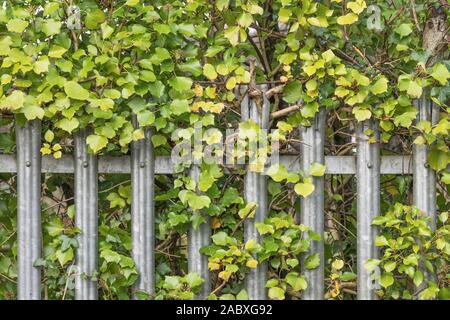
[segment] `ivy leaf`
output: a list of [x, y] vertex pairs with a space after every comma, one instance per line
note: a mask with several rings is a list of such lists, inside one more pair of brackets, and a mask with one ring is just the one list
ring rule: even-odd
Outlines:
[[108, 140], [106, 137], [98, 135], [89, 135], [86, 140], [87, 143], [94, 153], [96, 153], [104, 148], [108, 144]]
[[371, 118], [372, 114], [373, 113], [369, 110], [364, 108], [358, 107], [356, 107], [352, 109], [352, 112], [359, 123], [360, 122]]
[[297, 292], [301, 290], [305, 290], [307, 287], [307, 283], [304, 277], [299, 275], [297, 272], [290, 272], [286, 275], [285, 279], [288, 284], [293, 288], [293, 290]]
[[225, 246], [227, 245], [227, 241], [228, 237], [227, 233], [221, 231], [211, 236], [211, 238], [214, 244], [221, 246]]
[[388, 273], [386, 272], [382, 274], [379, 280], [379, 283], [382, 287], [387, 288], [393, 284], [394, 283], [394, 279], [391, 273]]
[[364, 264], [364, 266], [369, 273], [373, 271], [380, 263], [380, 260], [376, 259], [368, 259]]
[[64, 85], [64, 89], [67, 96], [73, 99], [77, 100], [81, 100], [83, 101], [88, 99], [89, 95], [89, 91], [84, 88], [76, 82], [74, 81], [67, 81]]
[[216, 79], [218, 75], [213, 65], [209, 64], [205, 64], [203, 67], [203, 74], [210, 80], [214, 80]]
[[181, 92], [189, 90], [192, 86], [193, 82], [192, 79], [185, 77], [174, 77], [169, 80], [169, 84], [170, 84], [172, 88], [179, 92]]
[[315, 189], [315, 188], [314, 184], [310, 183], [297, 183], [294, 187], [294, 189], [297, 194], [302, 196], [305, 197], [309, 196]]
[[449, 152], [443, 151], [433, 146], [428, 154], [428, 162], [431, 168], [435, 170], [436, 171], [440, 171], [446, 168], [447, 166], [450, 162], [450, 156]]
[[204, 278], [203, 280], [197, 273], [190, 272], [192, 273], [188, 273], [185, 278], [187, 283], [190, 288], [195, 288], [201, 285], [204, 282]]
[[174, 99], [170, 105], [171, 110], [173, 114], [177, 115], [181, 115], [182, 114], [190, 111], [190, 109], [189, 104], [187, 100]]
[[63, 24], [59, 21], [56, 21], [52, 19], [47, 19], [43, 25], [42, 30], [46, 35], [47, 36], [52, 36], [60, 33], [61, 25]]
[[316, 163], [312, 163], [309, 168], [309, 174], [316, 177], [320, 177], [324, 175], [325, 174], [326, 166], [322, 164], [315, 162]]
[[387, 91], [387, 87], [388, 81], [385, 77], [382, 77], [379, 79], [373, 84], [372, 85], [370, 89], [371, 92], [376, 95], [379, 94], [383, 93]]
[[10, 19], [7, 24], [6, 26], [7, 26], [8, 31], [17, 33], [21, 33], [26, 29], [30, 22], [19, 19]]
[[279, 182], [280, 182], [287, 178], [289, 174], [287, 170], [284, 165], [280, 164], [274, 164], [268, 169], [266, 174], [270, 176], [274, 181]]
[[413, 30], [411, 24], [404, 23], [395, 29], [395, 32], [401, 36], [399, 37], [403, 37], [402, 38], [407, 36], [411, 34]]
[[68, 249], [64, 251], [58, 250], [56, 251], [55, 255], [59, 262], [61, 266], [64, 266], [65, 264], [73, 259], [74, 255], [72, 247], [69, 247]]
[[337, 23], [340, 25], [347, 25], [352, 24], [357, 21], [358, 21], [358, 15], [357, 15], [354, 13], [348, 13], [347, 15], [341, 16], [337, 18]]
[[268, 295], [270, 299], [275, 300], [284, 300], [285, 298], [285, 292], [282, 288], [278, 287], [273, 287], [268, 290]]
[[424, 278], [423, 273], [419, 270], [417, 270], [414, 275], [413, 280], [414, 283], [416, 287], [419, 287], [422, 283]]
[[303, 93], [302, 92], [302, 86], [300, 81], [296, 80], [286, 85], [283, 90], [283, 100], [287, 102], [288, 103], [297, 103], [301, 98]]
[[56, 123], [56, 127], [57, 127], [69, 133], [70, 135], [74, 129], [78, 128], [79, 124], [79, 121], [75, 118], [70, 119], [64, 118], [62, 119]]
[[139, 125], [143, 127], [145, 126], [149, 126], [153, 124], [155, 120], [155, 116], [154, 113], [148, 110], [143, 110], [145, 111], [142, 111], [137, 114], [137, 118]]
[[239, 36], [240, 30], [238, 26], [232, 26], [225, 30], [224, 33], [225, 38], [227, 38], [232, 46], [234, 47], [235, 46], [239, 43]]
[[413, 98], [420, 98], [422, 94], [423, 90], [421, 86], [415, 80], [411, 80], [409, 83], [407, 90], [407, 94]]
[[447, 84], [448, 80], [450, 77], [450, 73], [445, 65], [444, 65], [440, 63], [433, 66], [433, 70], [431, 74], [432, 77], [436, 80], [443, 86]]
[[243, 289], [236, 295], [236, 299], [239, 300], [249, 300], [248, 294], [246, 290], [244, 289]]
[[134, 7], [138, 5], [139, 4], [139, 0], [127, 0], [125, 4], [126, 5], [132, 7]]
[[319, 253], [315, 253], [310, 255], [305, 259], [305, 268], [309, 270], [313, 269], [319, 266], [320, 264], [320, 257]]
[[27, 120], [42, 119], [43, 119], [45, 113], [43, 109], [37, 105], [33, 104], [25, 104], [25, 105], [22, 109], [23, 114], [24, 114], [27, 119]]

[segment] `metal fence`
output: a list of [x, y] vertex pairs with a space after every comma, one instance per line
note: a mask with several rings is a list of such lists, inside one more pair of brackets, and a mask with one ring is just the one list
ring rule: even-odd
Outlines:
[[[75, 290], [75, 299], [97, 299], [97, 283], [84, 276], [91, 274], [97, 269], [98, 259], [98, 186], [98, 173], [119, 174], [131, 174], [132, 188], [132, 255], [140, 275], [134, 289], [151, 293], [155, 291], [155, 266], [154, 247], [155, 243], [154, 174], [173, 174], [170, 157], [160, 156], [154, 157], [151, 141], [151, 130], [146, 130], [146, 138], [131, 145], [131, 156], [110, 157], [106, 156], [95, 156], [88, 154], [85, 139], [88, 132], [84, 129], [74, 137], [75, 145], [73, 157], [66, 155], [57, 160], [48, 156], [40, 157], [41, 138], [41, 125], [39, 121], [30, 121], [24, 127], [16, 126], [17, 155], [0, 155], [0, 173], [17, 173], [18, 211], [18, 299], [41, 299], [41, 270], [32, 264], [41, 256], [41, 224], [40, 219], [41, 173], [75, 173], [75, 221], [81, 232], [78, 236], [79, 245], [76, 256], [77, 271]], [[363, 264], [369, 258], [376, 258], [378, 253], [375, 245], [376, 229], [371, 226], [372, 219], [380, 213], [380, 174], [413, 175], [413, 203], [430, 216], [434, 226], [436, 215], [436, 180], [434, 172], [427, 166], [427, 146], [415, 145], [412, 155], [392, 156], [380, 156], [379, 142], [371, 143], [364, 133], [367, 128], [373, 129], [376, 136], [378, 131], [376, 122], [369, 120], [359, 124], [355, 133], [357, 144], [356, 156], [324, 156], [324, 149], [326, 112], [320, 109], [312, 126], [300, 128], [302, 144], [299, 156], [281, 156], [280, 161], [290, 170], [307, 169], [312, 162], [320, 162], [326, 164], [326, 174], [357, 175], [357, 299], [376, 299], [374, 287], [370, 285], [371, 279]], [[211, 290], [211, 280], [206, 256], [200, 254], [199, 249], [210, 243], [211, 231], [207, 220], [198, 230], [190, 228], [188, 238], [188, 272], [196, 272], [206, 280], [197, 299], [205, 298]], [[261, 240], [255, 227], [256, 222], [264, 220], [268, 213], [267, 177], [256, 172], [246, 172], [244, 196], [246, 201], [256, 202], [258, 206], [254, 219], [245, 222], [245, 239]], [[324, 231], [324, 177], [314, 177], [314, 193], [301, 201], [300, 221], [322, 235]], [[320, 254], [320, 266], [316, 269], [303, 271], [309, 286], [303, 294], [303, 299], [324, 299], [324, 245], [322, 241], [314, 243], [310, 250]], [[267, 263], [262, 263], [246, 277], [246, 287], [250, 299], [266, 299]], [[269, 104], [267, 100], [263, 100], [262, 116], [253, 99], [246, 97], [242, 101], [241, 113], [243, 120], [252, 119], [262, 127], [267, 126]], [[435, 123], [438, 113], [434, 106], [426, 99], [415, 101], [419, 111], [418, 120], [429, 120]], [[196, 180], [199, 175], [199, 168], [193, 165], [190, 175]]]

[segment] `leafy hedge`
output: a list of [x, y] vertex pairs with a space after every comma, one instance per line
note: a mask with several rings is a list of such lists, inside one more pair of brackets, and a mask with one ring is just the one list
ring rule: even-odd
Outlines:
[[[128, 153], [130, 142], [144, 138], [144, 127], [154, 127], [152, 142], [158, 155], [169, 155], [178, 139], [192, 139], [194, 124], [213, 129], [204, 135], [205, 144], [212, 145], [221, 140], [227, 128], [239, 128], [249, 140], [260, 129], [255, 122], [241, 122], [239, 88], [245, 88], [258, 102], [264, 94], [270, 99], [273, 134], [281, 139], [281, 154], [298, 149], [297, 127], [311, 125], [319, 108], [328, 109], [327, 152], [331, 154], [351, 153], [352, 142], [349, 138], [355, 123], [376, 118], [380, 123], [384, 153], [409, 153], [412, 144], [427, 144], [430, 149], [428, 163], [438, 174], [438, 205], [442, 225], [435, 233], [427, 227], [422, 211], [392, 202], [409, 203], [410, 181], [407, 177], [383, 177], [383, 215], [374, 222], [386, 232], [376, 240], [384, 254], [379, 261], [369, 260], [368, 267], [382, 266], [380, 295], [384, 298], [449, 298], [449, 227], [447, 222], [450, 184], [449, 115], [448, 5], [437, 1], [405, 0], [379, 1], [246, 0], [62, 1], [4, 1], [0, 11], [0, 124], [9, 128], [14, 117], [19, 121], [43, 119], [44, 141], [41, 152], [58, 158], [72, 151], [72, 135], [85, 126], [93, 129], [86, 142], [93, 153], [114, 154]], [[307, 172], [288, 172], [282, 165], [269, 168], [270, 217], [256, 227], [265, 240], [260, 244], [243, 241], [242, 222], [253, 217], [255, 204], [245, 203], [241, 195], [243, 171], [224, 177], [222, 165], [202, 163], [198, 186], [185, 172], [190, 163], [179, 166], [177, 175], [157, 178], [157, 299], [192, 298], [203, 280], [197, 275], [186, 273], [186, 232], [191, 223], [197, 226], [204, 222], [204, 215], [212, 216], [212, 245], [201, 250], [209, 257], [209, 267], [214, 275], [214, 290], [211, 298], [246, 298], [243, 282], [246, 273], [263, 261], [269, 261], [268, 293], [271, 299], [297, 299], [308, 285], [301, 274], [299, 255], [308, 250], [311, 241], [326, 241], [327, 298], [353, 298], [356, 273], [354, 190], [345, 176], [327, 177], [327, 232], [323, 238], [297, 223], [295, 212], [300, 197], [306, 197], [315, 190], [310, 177], [324, 175], [323, 164], [313, 163]], [[130, 253], [130, 189], [128, 177], [104, 175], [100, 182], [100, 263], [97, 275], [102, 298], [130, 298], [130, 288], [137, 275]], [[73, 296], [73, 254], [76, 247], [72, 200], [73, 184], [70, 177], [46, 176], [44, 192], [44, 257], [35, 264], [44, 266], [45, 297], [59, 299]], [[0, 296], [7, 299], [15, 296], [16, 265], [14, 176], [1, 175], [0, 186], [0, 277]], [[422, 97], [433, 101], [439, 110], [437, 123], [423, 120], [416, 123], [417, 111], [412, 102]], [[421, 267], [422, 259], [429, 271], [438, 271], [437, 278], [418, 293], [425, 278]], [[7, 153], [14, 150], [14, 142], [8, 133], [0, 133], [0, 149]], [[305, 267], [313, 269], [319, 265], [318, 254], [306, 257]], [[258, 84], [267, 85], [270, 91], [262, 93]], [[131, 125], [135, 115], [139, 127]], [[261, 170], [259, 162], [250, 169]]]

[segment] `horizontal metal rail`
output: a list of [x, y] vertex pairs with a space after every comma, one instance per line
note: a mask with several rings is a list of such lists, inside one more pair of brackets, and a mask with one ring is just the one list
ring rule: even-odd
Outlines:
[[[382, 156], [380, 170], [381, 174], [393, 174], [400, 175], [413, 173], [412, 166], [412, 159], [410, 155], [398, 155], [394, 156]], [[131, 174], [130, 156], [125, 155], [123, 156], [100, 156], [98, 162], [98, 172], [109, 174]], [[338, 174], [351, 175], [356, 174], [356, 156], [325, 156], [326, 174]], [[55, 159], [50, 156], [42, 156], [42, 173], [74, 173], [74, 168], [73, 157], [66, 155], [59, 159]], [[16, 155], [10, 155], [0, 154], [0, 173], [17, 173]], [[174, 170], [169, 156], [157, 156], [155, 159], [155, 174], [173, 174]], [[299, 156], [292, 155], [286, 156], [280, 156], [280, 162], [285, 165], [288, 170], [296, 171], [300, 170]]]

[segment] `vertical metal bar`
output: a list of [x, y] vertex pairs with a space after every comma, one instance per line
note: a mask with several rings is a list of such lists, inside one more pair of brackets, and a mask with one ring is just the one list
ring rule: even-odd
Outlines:
[[75, 280], [75, 298], [78, 300], [97, 300], [97, 282], [91, 279], [92, 275], [97, 271], [98, 263], [98, 168], [97, 157], [87, 152], [86, 138], [89, 133], [87, 129], [82, 129], [75, 137], [74, 141], [75, 147], [74, 161], [75, 171], [75, 224], [80, 229], [80, 233], [77, 238], [79, 247], [76, 254], [77, 276]]
[[41, 157], [40, 153], [41, 139], [41, 124], [39, 120], [26, 122], [25, 128], [16, 124], [17, 164], [18, 222], [17, 220], [18, 236], [18, 300], [39, 300], [41, 297], [41, 272], [40, 268], [34, 267], [34, 263], [41, 255], [41, 205], [40, 201], [41, 193]]
[[[257, 208], [253, 219], [247, 219], [244, 223], [244, 236], [245, 242], [252, 239], [261, 244], [262, 239], [257, 230], [255, 224], [264, 221], [268, 214], [267, 176], [257, 172], [247, 170], [244, 181], [244, 197], [246, 202], [253, 202], [257, 204]], [[267, 294], [265, 286], [267, 279], [268, 266], [266, 262], [262, 262], [255, 269], [251, 269], [245, 280], [246, 282], [246, 289], [250, 300], [262, 300], [267, 299]], [[263, 93], [262, 107], [260, 111], [255, 99], [248, 99], [244, 98], [242, 101], [241, 110], [243, 121], [251, 119], [260, 126], [261, 129], [266, 129], [268, 125], [268, 118], [270, 105], [264, 94], [268, 86], [260, 86]]]
[[[145, 138], [131, 144], [131, 170], [132, 192], [132, 202], [131, 206], [132, 216], [132, 255], [137, 269], [139, 273], [139, 278], [134, 287], [135, 298], [137, 298], [136, 293], [141, 292], [151, 295], [154, 294], [155, 286], [155, 262], [154, 253], [155, 237], [154, 226], [155, 218], [154, 195], [154, 178], [155, 166], [153, 148], [151, 140], [151, 128], [145, 128]], [[137, 127], [136, 120], [134, 117], [133, 122], [134, 126]]]
[[[307, 197], [301, 199], [300, 213], [300, 222], [306, 226], [310, 227], [313, 232], [317, 233], [322, 237], [322, 241], [312, 241], [308, 254], [313, 254], [318, 253], [320, 258], [320, 264], [316, 269], [309, 270], [304, 267], [304, 261], [307, 255], [302, 255], [302, 271], [307, 281], [308, 285], [307, 289], [303, 292], [303, 300], [322, 300], [324, 297], [324, 246], [323, 242], [324, 232], [324, 177], [313, 177], [313, 183], [315, 187], [314, 192]], [[325, 142], [325, 130], [326, 110], [321, 108], [314, 119], [314, 123], [309, 127], [300, 127], [300, 139], [302, 143], [300, 147], [300, 169], [307, 175], [311, 164], [315, 162], [325, 164], [324, 148]]]
[[[377, 298], [375, 291], [377, 286], [371, 278], [371, 275], [364, 266], [365, 262], [369, 259], [376, 259], [380, 256], [378, 249], [375, 245], [375, 239], [377, 235], [377, 229], [371, 225], [374, 218], [380, 214], [380, 157], [379, 134], [378, 125], [372, 120], [367, 120], [357, 125], [356, 136], [357, 134], [357, 227], [357, 298], [360, 300], [372, 300]], [[364, 132], [369, 129], [373, 131], [376, 142], [369, 142], [369, 138]]]
[[[428, 216], [431, 218], [430, 225], [433, 231], [436, 227], [436, 176], [434, 170], [429, 167], [427, 157], [428, 159], [428, 149], [427, 145], [421, 145], [413, 144], [413, 203]], [[439, 110], [427, 97], [424, 93], [421, 98], [415, 101], [416, 108], [418, 109], [418, 117], [417, 121], [425, 120], [430, 121], [433, 126], [437, 123]]]
[[[189, 230], [188, 241], [188, 271], [190, 272], [196, 273], [204, 279], [200, 292], [196, 298], [199, 299], [205, 299], [211, 293], [211, 284], [210, 273], [208, 269], [208, 257], [200, 253], [201, 248], [210, 244], [211, 234], [210, 221], [209, 216], [203, 216], [206, 222], [201, 224], [196, 230], [192, 224]], [[200, 172], [199, 166], [194, 164], [191, 168], [190, 173], [191, 178], [198, 184], [199, 180]], [[202, 214], [198, 212], [193, 212], [193, 214]]]

